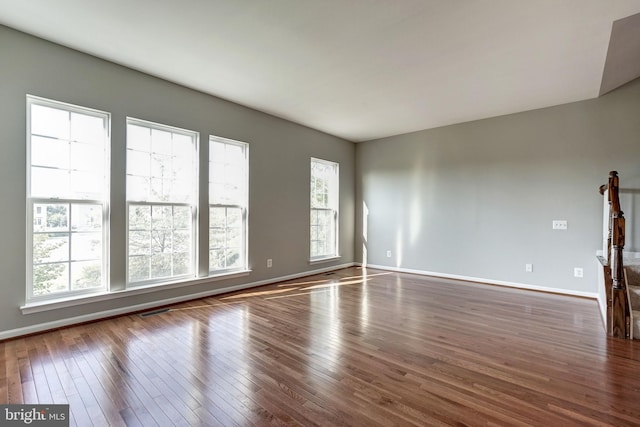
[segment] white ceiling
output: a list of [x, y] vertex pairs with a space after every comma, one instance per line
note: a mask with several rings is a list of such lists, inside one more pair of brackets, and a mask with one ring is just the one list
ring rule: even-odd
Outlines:
[[90, 54], [353, 141], [360, 141], [598, 97], [613, 20], [640, 12], [640, 0], [227, 0], [0, 0], [0, 23]]

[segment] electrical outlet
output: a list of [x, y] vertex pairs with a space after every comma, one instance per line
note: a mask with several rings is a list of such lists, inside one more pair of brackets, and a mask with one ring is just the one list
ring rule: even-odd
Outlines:
[[575, 268], [574, 269], [574, 277], [581, 278], [583, 277], [583, 268], [579, 268], [577, 267]]
[[387, 250], [386, 253], [386, 255], [389, 259], [392, 255], [392, 254], [391, 250]]
[[266, 264], [267, 268], [272, 268], [273, 262], [272, 264], [272, 259], [267, 259], [267, 260]]
[[532, 272], [533, 270], [532, 264], [526, 264], [525, 267], [525, 271], [528, 272]]
[[553, 220], [552, 223], [552, 228], [555, 230], [567, 230], [568, 226], [567, 220]]

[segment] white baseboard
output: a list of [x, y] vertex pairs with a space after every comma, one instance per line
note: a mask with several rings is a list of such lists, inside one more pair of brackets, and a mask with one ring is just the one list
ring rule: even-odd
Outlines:
[[597, 299], [600, 313], [604, 328], [606, 329], [606, 323], [607, 323], [606, 319], [607, 311], [606, 300], [606, 296], [604, 297], [599, 294], [598, 295]]
[[[434, 277], [443, 278], [501, 286], [551, 293], [588, 298], [593, 299], [598, 299], [598, 293], [592, 292], [587, 292], [554, 288], [536, 285], [519, 283], [474, 277], [435, 272], [379, 265], [366, 264], [367, 267], [384, 270], [394, 271]], [[362, 267], [362, 263], [355, 264]]]
[[191, 294], [187, 294], [182, 296], [154, 301], [146, 303], [109, 310], [48, 322], [28, 326], [4, 331], [0, 331], [0, 341], [8, 339], [73, 325], [131, 313], [151, 309], [158, 307], [207, 297], [270, 284], [341, 269], [354, 266], [356, 263], [347, 263], [339, 265], [328, 267], [249, 283], [219, 288], [203, 292]]

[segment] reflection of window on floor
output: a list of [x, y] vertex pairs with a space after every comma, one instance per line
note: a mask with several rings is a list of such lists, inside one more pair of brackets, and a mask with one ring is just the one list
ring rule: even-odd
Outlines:
[[227, 139], [211, 136], [209, 145], [209, 270], [213, 273], [246, 269], [247, 236], [248, 160], [248, 144]]
[[134, 119], [127, 119], [127, 193], [128, 215], [128, 283], [137, 285], [195, 275], [195, 232], [197, 157], [198, 133]]
[[29, 181], [27, 196], [30, 206], [28, 230], [30, 251], [29, 255], [28, 300], [43, 299], [103, 290], [106, 286], [106, 255], [107, 241], [105, 231], [108, 227], [107, 208], [109, 173], [108, 162], [110, 114], [85, 108], [29, 96], [27, 100], [29, 117], [28, 144], [29, 161], [28, 165]]

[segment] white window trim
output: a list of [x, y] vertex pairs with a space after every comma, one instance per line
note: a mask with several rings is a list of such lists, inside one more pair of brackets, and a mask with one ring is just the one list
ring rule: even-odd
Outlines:
[[[44, 303], [62, 298], [71, 298], [103, 293], [109, 291], [110, 281], [109, 267], [110, 263], [110, 241], [109, 237], [110, 221], [110, 203], [111, 153], [111, 113], [91, 108], [80, 106], [27, 94], [26, 99], [26, 133], [27, 137], [26, 156], [26, 219], [27, 223], [26, 230], [26, 304]], [[31, 105], [38, 105], [60, 109], [70, 112], [97, 117], [104, 120], [105, 141], [104, 148], [104, 169], [105, 173], [104, 186], [104, 200], [86, 199], [79, 200], [73, 199], [31, 197], [31, 148], [32, 144], [31, 121]], [[34, 234], [33, 221], [33, 205], [37, 203], [58, 203], [95, 204], [102, 205], [102, 286], [94, 288], [37, 296], [33, 296], [33, 238]]]
[[144, 286], [135, 287], [116, 291], [104, 291], [88, 295], [71, 296], [45, 301], [30, 302], [20, 307], [22, 314], [30, 314], [65, 308], [84, 305], [98, 302], [115, 300], [119, 298], [127, 298], [138, 295], [198, 285], [237, 278], [249, 276], [252, 270], [242, 270], [229, 273], [201, 277], [185, 280], [160, 283], [151, 283]]
[[[209, 135], [209, 151], [211, 148], [211, 142], [217, 142], [235, 145], [241, 147], [244, 155], [245, 167], [245, 173], [243, 178], [244, 192], [244, 205], [218, 204], [209, 202], [209, 208], [216, 207], [236, 207], [240, 208], [242, 213], [243, 228], [242, 245], [243, 243], [242, 263], [240, 267], [215, 270], [210, 269], [210, 259], [207, 266], [207, 271], [209, 271], [209, 275], [230, 274], [249, 270], [248, 264], [249, 244], [249, 152], [249, 143], [213, 135]], [[210, 242], [208, 239], [207, 246], [207, 253], [210, 257]], [[209, 154], [208, 164], [210, 168], [211, 162], [211, 151]], [[212, 184], [208, 179], [208, 185]], [[209, 230], [212, 224], [208, 224]]]
[[[315, 208], [311, 206], [311, 200], [309, 204], [310, 208], [310, 212], [314, 210], [331, 210], [334, 212], [335, 222], [335, 243], [334, 241], [335, 248], [333, 253], [324, 255], [316, 256], [315, 257], [309, 256], [309, 263], [312, 264], [326, 262], [340, 258], [339, 233], [339, 163], [322, 159], [311, 157], [309, 165], [310, 165], [310, 172], [309, 177], [311, 181], [311, 164], [314, 162], [321, 163], [330, 166], [335, 169], [336, 180], [335, 185], [335, 202], [333, 207], [327, 208]], [[309, 255], [311, 252], [311, 247], [309, 246]], [[311, 194], [309, 194], [309, 195], [311, 199]], [[310, 229], [310, 223], [309, 225], [309, 231]], [[309, 244], [311, 244], [309, 239]]]
[[[125, 266], [125, 287], [130, 290], [152, 286], [164, 286], [169, 288], [171, 284], [180, 283], [189, 283], [190, 281], [198, 279], [199, 263], [198, 251], [199, 243], [199, 230], [198, 226], [199, 206], [198, 200], [199, 190], [199, 132], [188, 129], [163, 124], [130, 117], [126, 117], [126, 127], [133, 125], [175, 133], [187, 134], [193, 136], [194, 146], [192, 157], [194, 167], [192, 181], [194, 186], [193, 195], [193, 200], [189, 203], [159, 202], [137, 201], [128, 199], [128, 195], [125, 195], [126, 203], [126, 218], [125, 225], [126, 229], [125, 252], [126, 259]], [[163, 278], [157, 278], [132, 282], [129, 279], [129, 210], [131, 204], [140, 205], [183, 205], [192, 207], [192, 272], [188, 274]], [[127, 175], [125, 171], [125, 187], [127, 184]], [[125, 149], [128, 150], [127, 144], [125, 142]]]
[[325, 263], [337, 260], [338, 260], [342, 257], [339, 255], [335, 255], [337, 256], [317, 257], [309, 260], [309, 265], [313, 265], [318, 264]]

